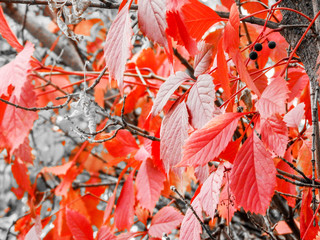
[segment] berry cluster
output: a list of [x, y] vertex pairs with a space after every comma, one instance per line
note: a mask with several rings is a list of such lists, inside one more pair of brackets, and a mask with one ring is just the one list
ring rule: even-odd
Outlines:
[[[249, 57], [252, 60], [256, 60], [258, 56], [257, 51], [261, 51], [263, 47], [261, 43], [257, 43], [254, 45], [254, 49], [255, 51], [250, 52]], [[269, 43], [268, 41], [268, 46], [270, 49], [274, 49], [276, 47], [276, 43], [274, 41], [270, 41]]]

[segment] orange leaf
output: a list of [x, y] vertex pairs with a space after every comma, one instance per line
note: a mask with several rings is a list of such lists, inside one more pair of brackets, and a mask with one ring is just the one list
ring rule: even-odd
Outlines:
[[311, 188], [308, 188], [308, 190], [305, 189], [303, 192], [301, 207], [300, 226], [300, 234], [301, 238], [306, 240], [310, 240], [314, 239], [317, 235], [319, 228], [317, 218], [314, 219], [315, 223], [315, 226], [311, 221], [314, 213], [310, 206], [312, 201], [312, 195]]

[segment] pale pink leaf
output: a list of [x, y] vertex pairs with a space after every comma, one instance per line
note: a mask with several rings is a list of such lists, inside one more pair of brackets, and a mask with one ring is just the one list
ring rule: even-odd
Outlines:
[[179, 71], [175, 74], [170, 76], [161, 86], [158, 92], [152, 108], [151, 112], [153, 116], [158, 115], [166, 104], [169, 99], [174, 92], [183, 82], [188, 80], [192, 80], [190, 76], [184, 72]]
[[168, 173], [171, 168], [181, 161], [182, 155], [182, 147], [184, 143], [185, 139], [187, 139], [188, 135], [188, 114], [185, 102], [183, 101], [177, 106], [169, 111], [168, 113], [164, 118], [162, 122], [160, 133], [161, 140], [160, 145], [160, 157], [163, 161], [166, 172]]
[[202, 128], [208, 121], [212, 119], [213, 115], [214, 107], [215, 93], [214, 88], [213, 79], [209, 74], [205, 74], [199, 76], [196, 83], [192, 87], [189, 94], [187, 102], [187, 106], [190, 111], [191, 117], [191, 122], [193, 126], [197, 129]]
[[166, 2], [162, 0], [139, 0], [138, 5], [138, 14], [139, 26], [141, 30], [148, 38], [166, 48], [168, 48], [167, 36], [165, 31], [167, 27], [166, 16]]
[[195, 56], [194, 63], [194, 76], [198, 77], [199, 75], [203, 74], [207, 71], [211, 64], [213, 60], [213, 54], [212, 50], [213, 46], [210, 44], [203, 42], [205, 41], [200, 41], [198, 44], [199, 53]]
[[51, 167], [43, 167], [41, 171], [43, 173], [51, 173], [58, 176], [61, 175], [65, 175], [68, 171], [75, 163], [74, 161], [70, 161], [66, 163], [65, 164]]
[[133, 34], [133, 31], [131, 27], [131, 23], [129, 11], [130, 0], [121, 10], [116, 17], [111, 26], [109, 30], [104, 48], [104, 57], [110, 74], [110, 78], [114, 78], [117, 80], [120, 91], [123, 92], [123, 76], [125, 69], [126, 62], [130, 55], [131, 51], [130, 39]]
[[282, 114], [286, 112], [285, 104], [287, 97], [288, 99], [288, 95], [289, 89], [288, 91], [287, 83], [283, 78], [279, 77], [278, 77], [271, 82], [263, 92], [260, 99], [258, 100], [256, 104], [256, 108], [260, 113], [263, 118], [267, 118], [272, 115], [276, 113]]
[[153, 164], [152, 160], [149, 158], [143, 161], [139, 169], [136, 180], [137, 192], [137, 198], [142, 206], [152, 212], [160, 196], [161, 191], [164, 186], [164, 182], [166, 178], [163, 172], [159, 171]]
[[[5, 81], [0, 81], [0, 96], [8, 96], [8, 100], [13, 103], [25, 107], [35, 107], [36, 97], [35, 93], [33, 90], [33, 86], [29, 78], [31, 68], [30, 61], [34, 48], [32, 44], [28, 42], [25, 47], [17, 56], [14, 60], [0, 68], [0, 79], [5, 79]], [[5, 146], [10, 148], [10, 154], [12, 154], [24, 141], [38, 116], [36, 112], [27, 111], [8, 105], [4, 105], [2, 112], [3, 117], [0, 124], [0, 130], [2, 137], [5, 142]]]
[[268, 148], [273, 151], [278, 155], [282, 157], [284, 156], [286, 149], [288, 141], [288, 133], [286, 125], [279, 115], [273, 115], [267, 119], [263, 121], [261, 129], [261, 139]]
[[110, 228], [106, 225], [102, 226], [98, 232], [97, 236], [97, 240], [117, 240], [117, 238], [112, 232]]
[[211, 120], [201, 129], [199, 129], [192, 133], [191, 135], [187, 140], [184, 146], [183, 159], [177, 166], [195, 166], [204, 165], [216, 157], [226, 148], [232, 137], [237, 126], [240, 117], [247, 113], [224, 113], [226, 114], [219, 115], [215, 117]]
[[304, 107], [305, 109], [305, 104], [303, 103], [299, 103], [297, 106], [292, 109], [285, 115], [283, 119], [286, 123], [288, 127], [292, 127], [299, 128], [300, 123], [303, 117], [305, 112]]
[[27, 240], [39, 240], [41, 239], [42, 227], [41, 220], [39, 215], [37, 215], [35, 219], [35, 223], [33, 227], [29, 230], [24, 239]]
[[153, 237], [156, 237], [161, 238], [163, 234], [164, 233], [168, 234], [173, 230], [177, 228], [180, 224], [182, 222], [183, 216], [181, 213], [174, 208], [170, 206], [166, 206], [161, 209], [156, 213], [151, 222], [151, 224], [149, 230], [149, 235]]
[[243, 207], [245, 211], [250, 211], [254, 213], [264, 214], [269, 205], [275, 189], [276, 183], [276, 170], [270, 153], [267, 152], [262, 142], [254, 132], [249, 137], [239, 151], [233, 165], [230, 176], [230, 187], [235, 196], [237, 204]]
[[126, 229], [130, 229], [133, 223], [134, 213], [135, 198], [133, 180], [133, 176], [135, 171], [131, 171], [130, 175], [129, 176], [123, 186], [119, 197], [117, 201], [115, 212], [115, 224], [118, 230], [120, 231]]
[[225, 168], [223, 164], [220, 164], [217, 170], [210, 175], [204, 183], [202, 187], [198, 196], [199, 196], [199, 200], [203, 210], [204, 211], [213, 219], [215, 215], [215, 211], [219, 202], [220, 190], [220, 189], [222, 185], [224, 173], [224, 168]]
[[194, 169], [194, 174], [197, 179], [200, 183], [204, 183], [204, 181], [208, 178], [209, 174], [209, 166], [207, 165], [203, 165], [205, 166], [199, 166]]
[[[199, 222], [191, 210], [192, 209], [188, 209], [185, 216], [184, 217], [181, 225], [180, 234], [180, 238], [178, 239], [187, 240], [201, 240], [200, 235], [202, 232], [202, 228]], [[202, 221], [202, 213], [201, 204], [197, 196], [192, 203], [192, 206], [199, 217]]]

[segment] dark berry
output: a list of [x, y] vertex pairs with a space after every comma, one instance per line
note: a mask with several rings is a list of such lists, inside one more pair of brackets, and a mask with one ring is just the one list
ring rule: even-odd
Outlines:
[[276, 43], [274, 41], [270, 41], [268, 44], [268, 46], [270, 49], [274, 49], [276, 47]]
[[257, 53], [253, 51], [254, 52], [250, 52], [249, 57], [251, 60], [256, 60], [258, 56], [258, 54]]
[[261, 51], [262, 49], [263, 48], [261, 43], [257, 43], [254, 45], [254, 49], [257, 51]]

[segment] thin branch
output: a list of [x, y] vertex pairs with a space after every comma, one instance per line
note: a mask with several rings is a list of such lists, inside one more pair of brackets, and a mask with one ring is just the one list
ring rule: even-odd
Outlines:
[[[75, 189], [79, 188], [92, 187], [109, 186], [115, 185], [118, 183], [116, 182], [105, 182], [95, 183], [87, 184], [79, 182], [73, 182], [72, 185], [73, 188]], [[121, 183], [125, 181], [123, 181], [123, 180], [119, 182]]]
[[297, 168], [290, 162], [284, 158], [281, 157], [280, 159], [290, 166], [290, 167], [302, 176], [306, 181], [310, 182], [312, 180], [306, 176], [302, 171]]
[[34, 111], [46, 110], [59, 109], [64, 107], [68, 105], [68, 104], [71, 100], [71, 98], [69, 95], [66, 101], [66, 102], [60, 105], [54, 106], [38, 107], [32, 107], [30, 108], [21, 106], [13, 103], [4, 99], [0, 98], [0, 102], [1, 101], [16, 108], [22, 109], [28, 111]]
[[170, 189], [177, 194], [180, 198], [192, 212], [193, 214], [197, 219], [201, 225], [204, 230], [205, 230], [208, 235], [209, 235], [210, 239], [215, 240], [215, 239], [212, 235], [211, 233], [207, 228], [203, 222], [197, 214], [194, 209], [190, 204], [189, 202], [185, 200], [185, 199], [177, 190], [174, 186], [171, 186]]
[[194, 69], [184, 57], [180, 54], [176, 48], [173, 48], [174, 55], [178, 58], [183, 65], [187, 68], [190, 73], [192, 78], [195, 79], [196, 79], [194, 75]]

